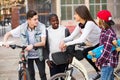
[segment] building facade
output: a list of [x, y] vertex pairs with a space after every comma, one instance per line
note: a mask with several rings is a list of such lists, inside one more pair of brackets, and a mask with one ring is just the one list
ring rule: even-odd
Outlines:
[[[74, 11], [76, 7], [82, 5], [86, 5], [90, 11], [93, 18], [96, 19], [96, 13], [100, 10], [106, 9], [110, 11], [112, 13], [114, 21], [119, 24], [120, 20], [120, 0], [1, 0], [4, 1], [12, 1], [14, 4], [14, 6], [9, 6], [9, 8], [8, 12], [3, 9], [3, 7], [0, 10], [1, 14], [0, 15], [8, 16], [13, 18], [12, 23], [13, 22], [13, 27], [14, 25], [17, 26], [14, 23], [17, 23], [15, 19], [17, 19], [18, 19], [19, 24], [23, 23], [24, 22], [26, 18], [25, 17], [27, 11], [31, 9], [35, 9], [34, 10], [38, 11], [39, 19], [41, 22], [47, 25], [49, 25], [48, 20], [47, 18], [49, 14], [54, 13], [56, 13], [58, 15], [61, 22], [61, 24], [65, 25], [66, 26], [75, 26], [76, 22], [74, 20]], [[3, 3], [4, 2], [0, 2], [1, 3], [2, 3], [1, 6], [3, 6]], [[14, 16], [16, 18], [14, 19]], [[9, 2], [8, 4], [10, 4]], [[5, 5], [5, 2], [4, 3]], [[17, 24], [18, 26], [18, 23]]]

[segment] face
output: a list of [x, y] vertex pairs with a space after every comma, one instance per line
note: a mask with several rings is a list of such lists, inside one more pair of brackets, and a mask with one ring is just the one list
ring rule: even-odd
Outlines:
[[32, 18], [28, 19], [28, 23], [30, 28], [33, 28], [38, 25], [38, 15], [33, 16]]
[[98, 16], [96, 22], [99, 26], [99, 20], [100, 20]]
[[81, 18], [75, 11], [74, 18], [76, 21], [76, 22], [80, 22]]
[[53, 29], [57, 29], [59, 25], [59, 21], [57, 17], [55, 16], [53, 16], [52, 18], [51, 16], [50, 23], [52, 25]]

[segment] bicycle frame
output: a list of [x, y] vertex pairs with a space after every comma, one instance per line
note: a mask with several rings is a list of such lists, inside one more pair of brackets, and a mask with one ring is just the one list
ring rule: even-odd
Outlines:
[[[19, 71], [18, 69], [19, 75], [18, 74], [19, 80], [21, 80], [21, 76], [20, 75], [21, 71], [27, 68], [26, 66], [27, 62], [25, 55], [25, 51], [22, 49], [21, 53], [20, 51], [21, 56], [21, 58], [20, 56], [21, 61], [19, 61]], [[27, 76], [25, 74], [24, 76], [24, 80], [26, 80]]]
[[[79, 62], [81, 61], [77, 60], [74, 56], [73, 59], [73, 60], [71, 64], [68, 65], [74, 67], [83, 72], [84, 75], [86, 80], [89, 80], [89, 78], [86, 70], [84, 65], [81, 63]], [[68, 68], [67, 75], [68, 73], [68, 75], [66, 80], [71, 80], [71, 76], [73, 69], [70, 69], [71, 70], [70, 72]]]
[[[9, 45], [12, 49], [21, 48], [22, 49], [20, 53], [21, 56], [20, 57], [21, 61], [20, 59], [19, 64], [18, 76], [19, 80], [27, 80], [27, 78], [29, 78], [29, 72], [27, 71], [27, 67], [26, 63], [27, 65], [27, 60], [25, 55], [25, 51], [24, 51], [26, 47], [26, 46], [13, 45]], [[28, 79], [28, 80], [29, 80], [30, 79]]]

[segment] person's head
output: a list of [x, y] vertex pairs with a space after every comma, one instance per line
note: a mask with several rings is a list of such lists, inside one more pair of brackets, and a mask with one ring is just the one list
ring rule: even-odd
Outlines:
[[111, 13], [107, 10], [102, 10], [98, 12], [97, 15], [98, 24], [101, 28], [106, 29], [108, 29], [110, 27], [112, 27], [110, 26], [116, 24], [113, 22]]
[[49, 17], [49, 22], [51, 26], [52, 24], [52, 28], [57, 29], [59, 25], [59, 20], [57, 15], [55, 14], [50, 14]]
[[82, 6], [78, 6], [75, 10], [75, 14], [74, 17], [77, 22], [80, 22], [81, 20], [81, 19], [85, 21], [90, 20], [90, 21], [94, 21], [87, 7], [83, 5], [80, 5]]
[[27, 17], [28, 24], [30, 28], [33, 28], [38, 25], [38, 17], [37, 12], [33, 10], [29, 10], [27, 13], [26, 17]]

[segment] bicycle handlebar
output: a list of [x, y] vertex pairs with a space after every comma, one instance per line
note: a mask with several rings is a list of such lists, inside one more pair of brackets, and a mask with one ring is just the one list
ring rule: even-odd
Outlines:
[[[12, 49], [21, 48], [23, 50], [28, 46], [22, 46], [14, 44], [15, 45], [9, 45]], [[39, 47], [33, 47], [33, 49], [37, 50]]]
[[74, 44], [79, 46], [77, 47], [86, 46], [86, 43], [83, 42], [81, 43]]
[[74, 44], [79, 46], [77, 47], [88, 46], [92, 46], [92, 44], [90, 42], [87, 41], [85, 42]]
[[21, 48], [23, 50], [28, 46], [20, 46], [15, 44], [13, 45], [9, 45], [12, 49]]

